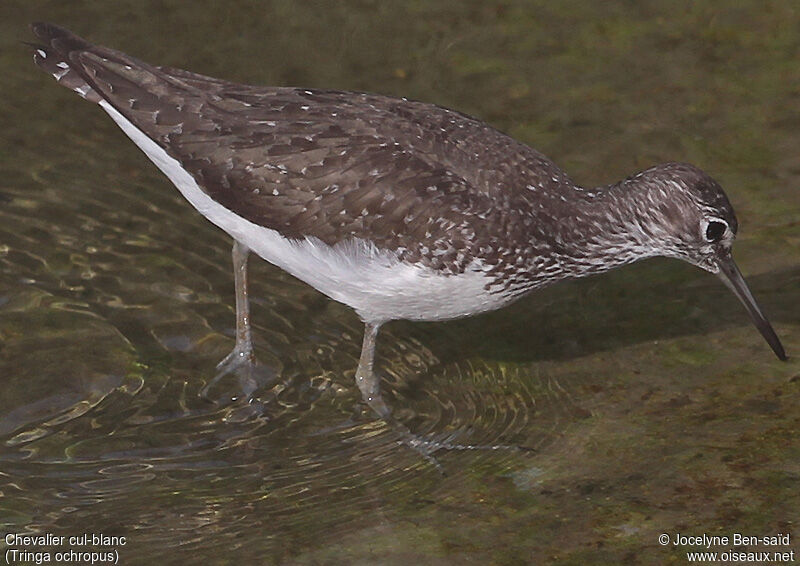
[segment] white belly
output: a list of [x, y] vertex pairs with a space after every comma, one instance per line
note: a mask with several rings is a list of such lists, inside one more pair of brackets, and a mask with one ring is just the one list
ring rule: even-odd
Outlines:
[[461, 317], [498, 308], [507, 302], [501, 295], [489, 293], [485, 288], [489, 280], [480, 262], [475, 262], [461, 275], [443, 275], [422, 265], [400, 262], [393, 253], [375, 248], [370, 242], [354, 239], [331, 246], [311, 236], [298, 241], [284, 238], [276, 231], [254, 224], [222, 206], [201, 190], [192, 176], [161, 148], [103, 99], [99, 104], [132, 140], [174, 184], [187, 200], [205, 217], [265, 260], [279, 267], [330, 297], [352, 307], [364, 321], [379, 322], [397, 319], [426, 320], [440, 320]]

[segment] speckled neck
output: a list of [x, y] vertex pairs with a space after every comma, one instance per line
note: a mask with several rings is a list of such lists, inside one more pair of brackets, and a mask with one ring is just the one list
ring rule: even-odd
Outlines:
[[558, 222], [558, 229], [554, 233], [554, 250], [562, 264], [565, 277], [580, 277], [602, 272], [643, 259], [659, 255], [668, 255], [672, 237], [664, 228], [663, 217], [667, 212], [662, 205], [663, 196], [659, 187], [651, 183], [627, 179], [610, 185], [588, 189], [577, 188], [581, 198], [575, 199], [571, 213], [562, 221]]

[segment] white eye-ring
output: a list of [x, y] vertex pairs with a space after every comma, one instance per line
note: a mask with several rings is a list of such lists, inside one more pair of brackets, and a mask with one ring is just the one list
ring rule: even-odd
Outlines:
[[705, 231], [705, 237], [708, 242], [716, 243], [722, 239], [728, 229], [728, 224], [724, 220], [716, 218], [711, 218], [707, 223]]

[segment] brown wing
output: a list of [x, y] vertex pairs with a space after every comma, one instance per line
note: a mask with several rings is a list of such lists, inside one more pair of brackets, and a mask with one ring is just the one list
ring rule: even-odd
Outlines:
[[370, 239], [380, 247], [399, 251], [403, 257], [442, 269], [461, 271], [468, 262], [465, 252], [478, 238], [500, 255], [502, 243], [524, 242], [530, 231], [533, 192], [545, 192], [570, 180], [547, 158], [475, 119], [433, 105], [363, 93], [239, 85], [176, 69], [149, 65], [120, 52], [90, 44], [63, 29], [47, 24], [32, 26], [50, 56], [36, 61], [42, 66], [65, 60], [72, 74], [71, 89], [79, 76], [90, 88], [88, 98], [98, 97], [107, 101], [182, 164], [212, 198], [244, 218], [293, 238], [312, 236], [331, 244], [350, 238]]

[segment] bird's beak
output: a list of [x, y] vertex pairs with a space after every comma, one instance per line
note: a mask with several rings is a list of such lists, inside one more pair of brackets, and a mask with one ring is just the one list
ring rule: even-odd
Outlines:
[[786, 361], [787, 357], [780, 341], [769, 322], [756, 302], [747, 285], [741, 273], [732, 258], [731, 254], [728, 252], [718, 257], [718, 264], [720, 268], [718, 275], [723, 282], [737, 297], [743, 304], [753, 321], [756, 327], [780, 360]]

